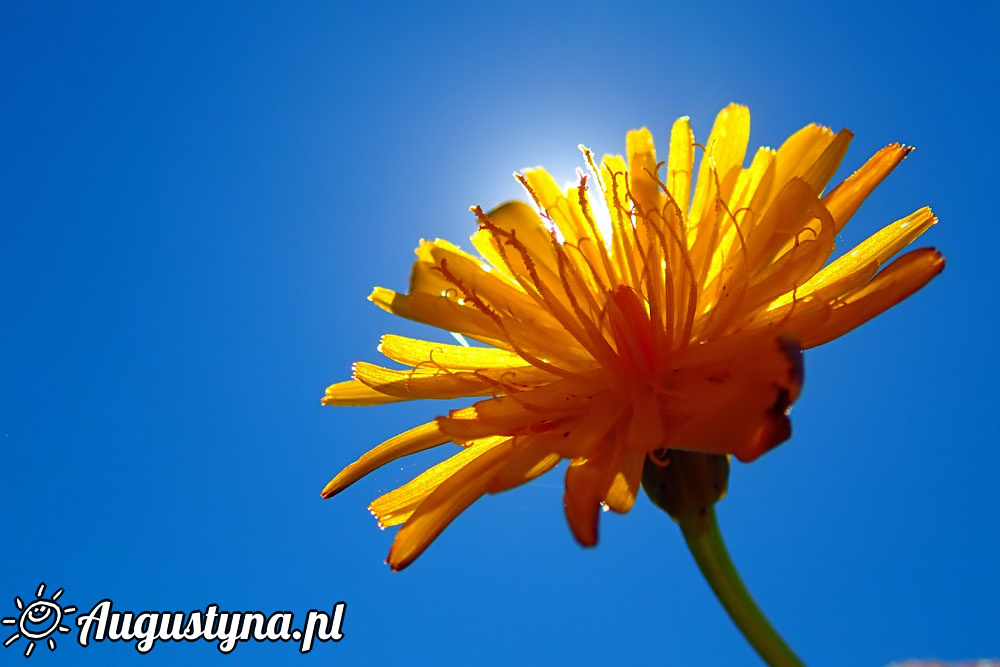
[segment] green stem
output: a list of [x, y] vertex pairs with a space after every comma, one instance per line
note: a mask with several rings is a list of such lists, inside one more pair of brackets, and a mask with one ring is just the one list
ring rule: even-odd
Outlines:
[[686, 512], [678, 521], [689, 548], [703, 575], [735, 624], [764, 661], [773, 667], [798, 666], [804, 665], [775, 630], [761, 611], [744, 585], [731, 560], [722, 538], [715, 515], [714, 507], [709, 506], [699, 512]]

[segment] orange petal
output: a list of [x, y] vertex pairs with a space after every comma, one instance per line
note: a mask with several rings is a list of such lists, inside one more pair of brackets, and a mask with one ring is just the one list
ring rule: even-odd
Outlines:
[[672, 390], [687, 406], [686, 411], [669, 402], [667, 417], [672, 427], [668, 429], [666, 446], [670, 448], [721, 454], [727, 453], [745, 457], [757, 456], [780, 442], [768, 437], [772, 433], [762, 433], [762, 426], [773, 423], [775, 412], [783, 413], [798, 394], [802, 381], [801, 353], [798, 344], [774, 335], [773, 330], [744, 338], [736, 337], [704, 345], [690, 353], [691, 361], [703, 356], [708, 361], [679, 369], [672, 376]]
[[908, 155], [912, 148], [895, 143], [881, 149], [860, 168], [823, 198], [823, 203], [834, 218], [837, 234], [853, 215], [865, 199], [894, 168]]
[[832, 219], [824, 207], [813, 199], [806, 205], [805, 213], [814, 216], [806, 223], [810, 228], [801, 232], [788, 244], [785, 251], [754, 275], [741, 305], [745, 310], [754, 310], [808, 281], [826, 261], [834, 249], [834, 235]]
[[441, 532], [455, 517], [485, 493], [490, 480], [503, 465], [509, 455], [511, 447], [509, 443], [491, 448], [443, 481], [416, 509], [400, 530], [392, 546], [387, 560], [394, 570], [401, 570], [413, 561]]
[[749, 266], [751, 274], [768, 267], [779, 252], [816, 218], [816, 211], [820, 208], [814, 190], [802, 179], [795, 178], [784, 183], [781, 190], [746, 237]]
[[384, 465], [405, 456], [443, 444], [448, 441], [448, 437], [440, 431], [436, 423], [432, 422], [416, 427], [391, 438], [367, 452], [356, 461], [345, 468], [328, 483], [321, 493], [323, 498], [329, 498], [364, 476]]
[[811, 330], [801, 332], [803, 347], [813, 347], [834, 339], [859, 326], [914, 293], [944, 269], [945, 259], [933, 248], [924, 248], [909, 252], [891, 263], [875, 276], [869, 283], [835, 303], [829, 318], [821, 325]]
[[[525, 410], [522, 406], [512, 403], [513, 410], [504, 415], [497, 415], [487, 418], [482, 417], [476, 406], [452, 411], [449, 416], [436, 418], [439, 426], [458, 445], [481, 438], [496, 435], [514, 436], [533, 431], [551, 430], [562, 423], [567, 412], [551, 413], [542, 413]], [[486, 403], [504, 400], [504, 396], [491, 400]]]
[[581, 381], [557, 380], [538, 387], [477, 402], [470, 406], [450, 411], [448, 417], [437, 418], [440, 428], [458, 442], [464, 441], [495, 434], [507, 434], [512, 435], [530, 430], [542, 431], [556, 426], [547, 427], [542, 424], [557, 422], [568, 416], [589, 410], [590, 401], [587, 388]]
[[605, 501], [610, 510], [620, 513], [627, 513], [632, 507], [641, 481], [642, 471], [646, 456], [646, 452], [629, 449], [625, 447], [617, 447], [617, 454], [610, 483], [605, 494]]
[[369, 509], [376, 518], [381, 529], [404, 523], [425, 499], [447, 480], [471, 462], [494, 448], [510, 441], [507, 437], [483, 438], [425, 471], [404, 485], [377, 498], [369, 505]]
[[565, 481], [564, 508], [571, 531], [582, 546], [595, 546], [598, 536], [597, 528], [601, 504], [607, 486], [605, 470], [606, 462], [613, 453], [613, 447], [605, 446], [604, 451], [595, 459], [581, 459], [573, 462], [567, 469]]
[[632, 413], [627, 426], [624, 430], [622, 446], [630, 451], [638, 451], [644, 453], [654, 451], [662, 447], [664, 443], [664, 426], [659, 409], [657, 392], [650, 386], [645, 386], [641, 382], [632, 387], [630, 407]]
[[489, 483], [486, 490], [491, 493], [497, 493], [523, 484], [547, 472], [557, 465], [561, 459], [560, 455], [552, 453], [548, 443], [561, 435], [556, 433], [546, 432], [547, 433], [523, 435], [513, 439], [513, 452]]
[[[850, 251], [832, 262], [795, 291], [794, 298], [799, 299], [812, 295], [824, 300], [842, 295], [867, 282], [880, 266], [937, 222], [937, 218], [929, 208], [925, 207], [902, 219], [895, 221], [867, 239]], [[794, 295], [790, 292], [770, 304], [769, 310], [777, 309], [792, 301]]]
[[566, 437], [553, 445], [555, 451], [565, 458], [579, 459], [593, 456], [595, 451], [600, 444], [606, 440], [618, 421], [623, 411], [621, 403], [603, 395], [597, 395], [586, 407], [583, 412], [583, 416], [576, 425], [570, 428]]

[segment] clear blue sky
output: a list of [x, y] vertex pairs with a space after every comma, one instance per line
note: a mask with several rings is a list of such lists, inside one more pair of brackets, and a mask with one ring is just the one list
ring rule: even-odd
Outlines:
[[[15, 615], [14, 595], [30, 601], [39, 582], [66, 589], [62, 601], [86, 609], [107, 596], [119, 610], [309, 610], [347, 601], [343, 640], [300, 657], [293, 645], [240, 645], [227, 664], [755, 664], [755, 659], [698, 574], [675, 526], [643, 497], [627, 516], [605, 514], [598, 548], [578, 548], [563, 518], [560, 472], [473, 505], [409, 570], [394, 574], [383, 562], [393, 534], [377, 530], [366, 503], [421, 471], [434, 455], [388, 467], [327, 502], [318, 493], [333, 474], [372, 445], [444, 409], [429, 403], [362, 409], [320, 407], [324, 386], [347, 377], [354, 359], [375, 360], [380, 333], [427, 334], [383, 313], [364, 300], [373, 285], [404, 289], [417, 240], [441, 236], [465, 245], [476, 224], [466, 207], [522, 196], [510, 172], [542, 163], [561, 181], [572, 179], [581, 141], [599, 153], [623, 151], [625, 131], [645, 124], [664, 142], [674, 117], [687, 114], [703, 140], [718, 109], [734, 100], [751, 107], [753, 146], [778, 144], [795, 129], [814, 121], [856, 132], [844, 173], [893, 140], [918, 147], [859, 212], [837, 242], [842, 249], [927, 203], [942, 221], [921, 239], [946, 253], [948, 268], [920, 294], [841, 340], [806, 353], [806, 389], [793, 410], [794, 438], [752, 465], [736, 465], [719, 517], [736, 561], [764, 609], [810, 665], [877, 665], [912, 657], [955, 659], [1000, 655], [997, 398], [996, 185], [998, 59], [994, 42], [1000, 14], [985, 1], [956, 7], [927, 3], [667, 3], [432, 5], [337, 3], [38, 3], [6, 3], [0, 11], [0, 415], [0, 616]], [[39, 644], [27, 665], [130, 664], [141, 661], [131, 645], [76, 646], [63, 636], [54, 652]], [[226, 660], [210, 644], [157, 646], [142, 665], [213, 664]], [[23, 641], [0, 651], [2, 663], [22, 661]]]

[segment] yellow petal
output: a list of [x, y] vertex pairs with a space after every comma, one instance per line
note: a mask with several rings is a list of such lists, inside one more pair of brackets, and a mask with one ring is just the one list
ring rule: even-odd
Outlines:
[[603, 185], [605, 204], [609, 212], [612, 231], [612, 256], [618, 272], [618, 281], [632, 285], [637, 284], [640, 271], [635, 258], [633, 228], [629, 204], [627, 179], [628, 169], [626, 162], [620, 155], [605, 155], [601, 160], [600, 177]]
[[592, 354], [600, 354], [599, 350], [593, 349], [592, 344], [600, 345], [603, 340], [593, 335], [596, 330], [592, 321], [598, 314], [585, 278], [581, 276], [574, 263], [567, 260], [566, 253], [553, 234], [542, 225], [537, 215], [526, 205], [519, 202], [511, 202], [491, 211], [488, 215], [475, 208], [481, 224], [489, 233], [489, 245], [502, 257], [510, 275], [515, 276], [528, 294], [537, 301], [538, 305], [552, 315], [565, 330]]
[[580, 188], [571, 188], [564, 194], [556, 182], [543, 168], [523, 169], [523, 182], [538, 205], [557, 227], [562, 237], [562, 245], [557, 249], [564, 252], [563, 261], [569, 261], [575, 265], [577, 272], [592, 280], [586, 280], [587, 286], [592, 289], [604, 287], [611, 279], [609, 272], [610, 265], [605, 246], [605, 241], [592, 215], [589, 219], [581, 201]]
[[667, 168], [667, 187], [682, 215], [682, 219], [686, 218], [690, 204], [691, 190], [693, 175], [694, 151], [695, 141], [693, 132], [690, 126], [689, 118], [685, 116], [676, 120], [671, 130], [669, 157]]
[[379, 347], [380, 353], [393, 360], [411, 366], [416, 366], [428, 363], [453, 369], [467, 369], [504, 368], [527, 365], [525, 361], [515, 353], [495, 348], [471, 347], [432, 342], [395, 335], [387, 334], [382, 337]]
[[436, 268], [430, 249], [434, 244], [422, 239], [416, 250], [418, 260], [412, 265], [409, 283], [409, 293], [413, 294], [418, 293], [434, 296], [447, 296], [456, 302], [459, 296], [454, 286]]
[[327, 387], [326, 392], [321, 401], [322, 405], [347, 406], [369, 406], [397, 402], [405, 399], [385, 394], [377, 391], [357, 380], [350, 380], [344, 382], [336, 383]]
[[846, 153], [848, 146], [854, 135], [850, 131], [845, 129], [833, 135], [832, 139], [816, 160], [803, 174], [802, 178], [811, 188], [816, 193], [821, 193], [840, 165]]
[[[726, 243], [720, 245], [720, 253], [725, 251], [737, 241], [733, 218], [739, 221], [744, 237], [749, 236], [759, 216], [754, 214], [753, 210], [761, 208], [755, 204], [761, 197], [760, 193], [769, 191], [773, 180], [775, 152], [767, 148], [762, 148], [757, 151], [749, 168], [741, 170], [727, 206], [734, 217], [726, 216], [722, 223], [721, 232], [727, 239]], [[713, 275], [710, 271], [709, 278]]]
[[727, 201], [736, 180], [745, 157], [749, 135], [750, 112], [746, 106], [731, 104], [725, 108], [718, 114], [705, 147], [705, 154], [700, 165], [696, 187], [689, 218], [696, 224], [710, 212], [717, 197]]
[[749, 111], [745, 106], [729, 105], [718, 114], [707, 144], [705, 155], [701, 163], [690, 214], [689, 241], [691, 248], [691, 258], [699, 284], [703, 282], [708, 273], [714, 251], [720, 240], [720, 221], [726, 213], [722, 207], [715, 205], [717, 201], [728, 201], [740, 176], [749, 138]]
[[635, 204], [643, 211], [648, 213], [661, 210], [663, 195], [658, 184], [656, 153], [652, 135], [647, 128], [627, 132], [626, 145], [629, 191]]
[[444, 242], [439, 241], [432, 244], [426, 244], [429, 257], [435, 272], [442, 275], [459, 297], [467, 300], [478, 298], [500, 310], [506, 310], [516, 313], [520, 316], [555, 321], [552, 317], [538, 306], [523, 290], [517, 283], [498, 271], [494, 271], [477, 259]]
[[835, 136], [831, 129], [817, 124], [811, 124], [799, 130], [786, 140], [778, 150], [776, 156], [776, 165], [775, 183], [778, 188], [794, 178], [803, 178], [820, 158], [834, 140]]
[[345, 468], [328, 483], [321, 495], [325, 498], [331, 497], [359, 479], [380, 467], [399, 458], [443, 444], [448, 441], [448, 437], [439, 430], [436, 423], [432, 422], [416, 427], [389, 439], [366, 453], [356, 461]]
[[497, 347], [506, 347], [502, 332], [494, 321], [487, 315], [471, 307], [460, 305], [445, 297], [422, 294], [405, 295], [377, 286], [369, 297], [371, 301], [384, 310], [401, 317], [433, 326], [451, 332], [460, 333]]
[[524, 169], [522, 173], [530, 193], [539, 207], [557, 227], [565, 240], [575, 243], [581, 238], [588, 235], [586, 221], [582, 218], [577, 216], [577, 211], [570, 206], [560, 187], [546, 170], [537, 167]]
[[460, 305], [451, 299], [423, 294], [403, 295], [384, 288], [376, 288], [369, 298], [378, 306], [396, 315], [452, 332], [458, 333], [495, 347], [534, 355], [537, 359], [567, 362], [572, 366], [591, 357], [562, 327], [558, 329], [528, 320], [521, 320], [516, 327], [504, 329], [500, 317], [496, 319], [468, 305]]
[[749, 270], [745, 256], [746, 250], [745, 241], [762, 217], [756, 212], [759, 208], [758, 203], [768, 198], [774, 175], [774, 161], [775, 151], [762, 147], [756, 153], [750, 167], [741, 171], [728, 206], [731, 216], [727, 214], [720, 223], [720, 238], [716, 251], [712, 254], [710, 266], [704, 282], [705, 286], [701, 299], [702, 305], [715, 304], [724, 297], [732, 299], [734, 293], [740, 292]]
[[[516, 277], [529, 275], [531, 271], [529, 264], [541, 265], [552, 271], [556, 271], [556, 260], [552, 236], [532, 207], [520, 201], [505, 202], [485, 215], [497, 231], [485, 234], [478, 234], [473, 237], [473, 244], [482, 255], [494, 263], [489, 255], [500, 260], [497, 268], [503, 268], [507, 274]], [[511, 245], [510, 238], [515, 239], [525, 249], [527, 257]]]
[[473, 372], [460, 371], [454, 372], [446, 370], [422, 367], [404, 371], [386, 368], [365, 362], [356, 362], [354, 369], [356, 379], [382, 393], [407, 399], [426, 398], [442, 399], [486, 395], [494, 393], [504, 393], [512, 387], [522, 386], [529, 387], [548, 382], [555, 378], [546, 371], [530, 366], [523, 366], [515, 368], [489, 369]]

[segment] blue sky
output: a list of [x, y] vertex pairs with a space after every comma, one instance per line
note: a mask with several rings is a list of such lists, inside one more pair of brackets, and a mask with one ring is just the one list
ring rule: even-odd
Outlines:
[[[523, 196], [510, 172], [541, 163], [561, 181], [572, 179], [581, 141], [599, 153], [623, 151], [625, 131], [646, 124], [663, 143], [674, 118], [687, 114], [703, 140], [719, 108], [734, 100], [752, 109], [751, 146], [774, 145], [810, 121], [856, 132], [840, 179], [887, 142], [900, 141], [918, 148], [872, 196], [837, 240], [842, 249], [925, 204], [942, 220], [920, 240], [947, 255], [947, 270], [918, 295], [844, 338], [806, 353], [806, 387], [793, 412], [794, 438], [752, 465], [737, 465], [718, 515], [735, 560], [762, 607], [809, 665], [880, 664], [915, 657], [953, 660], [1000, 655], [996, 471], [1000, 461], [993, 415], [997, 391], [994, 185], [998, 61], [993, 41], [1000, 14], [985, 2], [957, 10], [927, 3], [711, 3], [432, 4], [230, 3], [7, 3], [0, 11], [0, 212], [4, 232], [0, 246], [0, 502], [5, 538], [0, 554], [0, 616], [15, 616], [14, 596], [31, 601], [40, 581], [83, 611], [109, 597], [117, 610], [306, 610], [345, 601], [344, 639], [301, 656], [291, 644], [243, 644], [227, 659], [208, 643], [158, 645], [142, 664], [511, 664], [754, 664], [754, 657], [701, 579], [674, 525], [642, 497], [629, 515], [603, 515], [598, 548], [578, 548], [563, 519], [560, 472], [473, 505], [407, 571], [393, 574], [383, 562], [391, 541], [364, 509], [373, 497], [406, 481], [437, 458], [433, 453], [390, 466], [327, 502], [318, 497], [328, 479], [367, 448], [443, 410], [427, 403], [364, 409], [322, 408], [318, 398], [359, 359], [374, 361], [380, 334], [435, 335], [382, 313], [364, 299], [373, 285], [404, 289], [417, 240], [441, 236], [463, 245], [476, 224], [467, 207]], [[54, 652], [36, 646], [33, 665], [130, 664], [141, 661], [131, 644], [76, 645], [65, 635]], [[22, 661], [23, 638], [0, 655]]]

